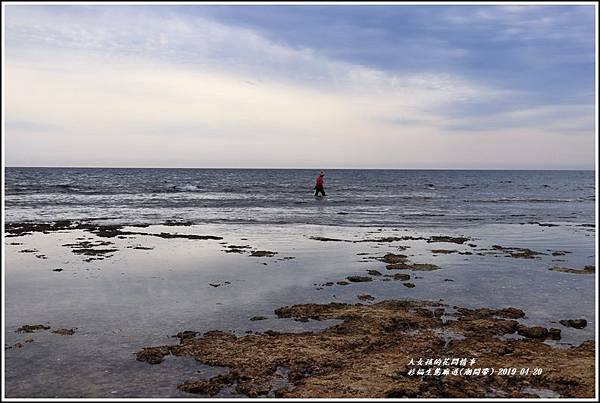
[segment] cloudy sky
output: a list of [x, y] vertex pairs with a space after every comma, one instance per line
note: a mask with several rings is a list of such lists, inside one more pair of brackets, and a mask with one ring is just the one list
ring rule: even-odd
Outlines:
[[303, 167], [312, 168], [458, 168], [593, 169], [595, 144], [595, 6], [500, 6], [480, 5], [314, 6], [101, 5], [97, 6], [5, 5], [5, 79], [5, 160], [7, 166]]

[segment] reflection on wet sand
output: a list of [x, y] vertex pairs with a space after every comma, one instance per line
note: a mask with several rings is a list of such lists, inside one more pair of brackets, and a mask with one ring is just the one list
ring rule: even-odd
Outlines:
[[[54, 397], [194, 396], [198, 395], [394, 397], [409, 396], [541, 396], [548, 393], [563, 396], [588, 396], [593, 388], [593, 346], [594, 284], [579, 272], [595, 273], [592, 228], [564, 225], [496, 225], [473, 228], [399, 233], [399, 229], [340, 228], [308, 225], [302, 226], [161, 225], [143, 226], [104, 226], [66, 221], [44, 224], [13, 224], [7, 227], [6, 383], [8, 396]], [[473, 356], [488, 367], [536, 365], [545, 369], [544, 376], [519, 378], [508, 383], [505, 378], [408, 377], [409, 357], [428, 354]], [[569, 359], [573, 370], [558, 370]], [[76, 382], [69, 380], [74, 370], [78, 375]], [[181, 344], [171, 344], [175, 333]]]

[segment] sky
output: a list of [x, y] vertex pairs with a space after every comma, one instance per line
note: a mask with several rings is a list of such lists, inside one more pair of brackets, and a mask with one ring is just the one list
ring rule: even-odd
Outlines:
[[5, 163], [9, 166], [216, 167], [458, 169], [595, 169], [595, 46], [595, 5], [355, 5], [155, 5], [29, 5], [4, 3]]

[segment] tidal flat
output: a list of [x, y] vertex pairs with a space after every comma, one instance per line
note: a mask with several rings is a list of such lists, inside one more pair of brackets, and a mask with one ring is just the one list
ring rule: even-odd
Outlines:
[[[424, 228], [417, 229], [305, 225], [196, 224], [169, 222], [162, 225], [114, 226], [65, 221], [44, 226], [12, 224], [5, 227], [6, 275], [6, 316], [5, 341], [7, 397], [186, 397], [219, 396], [378, 397], [541, 396], [592, 397], [594, 392], [594, 332], [595, 228], [571, 222], [502, 224], [487, 224], [474, 227]], [[477, 377], [408, 375], [410, 359], [456, 357], [475, 358], [487, 368], [540, 367], [543, 374]]]

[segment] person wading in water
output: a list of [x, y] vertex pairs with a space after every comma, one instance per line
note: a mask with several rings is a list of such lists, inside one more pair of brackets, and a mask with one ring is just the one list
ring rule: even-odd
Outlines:
[[316, 180], [315, 191], [315, 196], [318, 196], [321, 192], [322, 196], [326, 196], [324, 188], [324, 173], [322, 170]]

